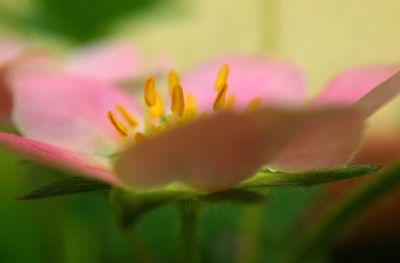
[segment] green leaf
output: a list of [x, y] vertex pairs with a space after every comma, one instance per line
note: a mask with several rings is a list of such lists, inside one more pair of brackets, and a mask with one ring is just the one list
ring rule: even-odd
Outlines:
[[22, 200], [39, 199], [57, 196], [64, 195], [86, 192], [104, 190], [110, 190], [111, 186], [107, 184], [100, 182], [78, 177], [69, 177], [64, 179], [55, 181], [41, 187], [25, 195], [15, 198], [17, 200]]
[[336, 169], [314, 171], [310, 171], [299, 173], [288, 173], [268, 170], [263, 170], [259, 172], [253, 177], [240, 183], [236, 188], [259, 188], [263, 187], [286, 186], [306, 186], [326, 183], [361, 176], [375, 172], [382, 168], [382, 165], [366, 165], [362, 166], [352, 166]]
[[231, 202], [252, 203], [258, 203], [267, 201], [269, 199], [266, 193], [262, 191], [258, 191], [254, 189], [237, 189], [233, 188], [235, 189], [230, 189], [225, 191], [212, 193], [203, 196], [203, 200], [205, 201], [212, 202]]

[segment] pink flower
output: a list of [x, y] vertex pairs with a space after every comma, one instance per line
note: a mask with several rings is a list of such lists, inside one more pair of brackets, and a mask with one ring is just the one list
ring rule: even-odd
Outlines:
[[300, 171], [338, 167], [348, 163], [359, 146], [366, 119], [400, 91], [400, 74], [398, 73], [377, 87], [351, 86], [351, 93], [342, 85], [332, 84], [319, 96], [312, 104], [305, 104], [306, 88], [302, 75], [296, 67], [286, 63], [253, 57], [230, 57], [209, 62], [183, 75], [181, 80], [174, 71], [169, 74], [169, 89], [164, 93], [156, 89], [154, 77], [146, 79], [144, 95], [144, 108], [140, 107], [122, 92], [106, 82], [72, 74], [37, 74], [25, 75], [14, 82], [14, 101], [13, 118], [16, 126], [25, 138], [0, 132], [0, 144], [28, 159], [64, 169], [120, 186], [141, 189], [155, 188], [177, 183], [208, 192], [227, 189], [255, 174], [263, 166], [286, 171]]
[[9, 122], [13, 102], [12, 95], [13, 91], [10, 84], [13, 78], [19, 78], [25, 74], [36, 74], [41, 72], [56, 73], [68, 72], [77, 75], [81, 75], [87, 78], [91, 78], [114, 84], [121, 84], [128, 83], [139, 78], [144, 74], [142, 65], [139, 64], [140, 59], [137, 51], [129, 43], [122, 42], [100, 43], [86, 47], [69, 56], [64, 59], [57, 57], [50, 53], [41, 51], [34, 48], [23, 45], [18, 42], [0, 42], [0, 64], [1, 68], [0, 75], [0, 122]]

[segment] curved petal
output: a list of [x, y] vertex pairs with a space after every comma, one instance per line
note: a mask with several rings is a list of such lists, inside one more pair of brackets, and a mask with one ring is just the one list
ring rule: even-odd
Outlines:
[[355, 102], [385, 80], [387, 79], [400, 69], [400, 65], [384, 65], [380, 66], [371, 66], [349, 70], [343, 73], [332, 80], [321, 92], [315, 99], [313, 105], [348, 105]]
[[235, 97], [234, 104], [235, 108], [241, 109], [245, 108], [253, 99], [258, 98], [262, 100], [263, 104], [268, 106], [272, 105], [297, 106], [303, 104], [306, 98], [306, 86], [304, 78], [300, 70], [293, 65], [283, 62], [248, 56], [234, 56], [217, 59], [204, 64], [182, 76], [182, 83], [185, 93], [191, 93], [195, 98], [197, 104], [202, 111], [207, 111], [211, 110], [216, 93], [214, 87], [221, 66], [225, 64], [229, 65], [228, 90], [227, 97], [232, 95]]
[[120, 104], [137, 116], [140, 112], [132, 100], [120, 91], [109, 85], [92, 79], [69, 75], [41, 74], [31, 74], [14, 80], [14, 103], [13, 118], [17, 127], [27, 137], [74, 151], [80, 152], [104, 154], [110, 154], [114, 152], [119, 141], [117, 134], [108, 121], [106, 115], [109, 110], [114, 110], [116, 104]]
[[118, 185], [120, 184], [118, 180], [108, 168], [95, 162], [90, 156], [74, 153], [64, 149], [56, 147], [33, 140], [10, 134], [0, 132], [0, 146], [14, 152], [24, 158], [53, 167], [76, 173], [109, 183]]
[[46, 53], [34, 50], [23, 50], [12, 58], [9, 58], [7, 62], [0, 67], [0, 121], [11, 122], [11, 114], [13, 106], [13, 96], [12, 83], [13, 79], [32, 74], [37, 74], [41, 72], [51, 73], [52, 72], [60, 72], [61, 68], [60, 63], [53, 57]]
[[[357, 113], [349, 109], [335, 110], [319, 110], [299, 112], [287, 112], [270, 109], [265, 109], [245, 114], [237, 114], [229, 113], [217, 114], [207, 119], [196, 121], [185, 126], [173, 129], [136, 145], [127, 150], [116, 162], [115, 170], [118, 176], [132, 186], [140, 188], [148, 188], [159, 187], [172, 182], [181, 182], [199, 189], [207, 191], [217, 191], [229, 188], [246, 178], [254, 174], [262, 165], [270, 163], [282, 150], [295, 147], [297, 140], [305, 134], [315, 135], [310, 137], [318, 141], [320, 150], [326, 149], [322, 163], [318, 160], [306, 159], [308, 167], [317, 168], [343, 164], [354, 151], [363, 128], [362, 120]], [[330, 147], [333, 142], [321, 140], [325, 140], [335, 139], [338, 147]], [[336, 125], [334, 129], [325, 129], [333, 121]], [[294, 161], [303, 169], [303, 165], [299, 160]], [[337, 154], [347, 155], [343, 157], [336, 157]], [[355, 131], [349, 135], [348, 129]], [[344, 162], [338, 163], [339, 158]]]
[[19, 43], [9, 41], [1, 40], [0, 43], [0, 123], [9, 123], [10, 119], [12, 107], [12, 97], [10, 89], [8, 84], [6, 80], [6, 71], [5, 69], [8, 62], [13, 59], [23, 50], [23, 46]]
[[109, 43], [102, 43], [87, 47], [79, 51], [68, 60], [66, 64], [67, 70], [69, 72], [113, 83], [127, 81], [125, 80], [130, 80], [139, 74], [139, 54], [130, 44], [122, 42], [113, 42]]

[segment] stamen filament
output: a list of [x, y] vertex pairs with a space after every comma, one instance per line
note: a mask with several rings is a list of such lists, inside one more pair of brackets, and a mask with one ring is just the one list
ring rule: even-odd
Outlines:
[[228, 87], [228, 86], [225, 82], [225, 85], [219, 90], [217, 95], [214, 101], [213, 108], [214, 111], [218, 111], [224, 108], [225, 102], [225, 98]]
[[215, 84], [215, 89], [216, 91], [220, 91], [225, 85], [226, 84], [229, 73], [229, 66], [225, 64], [225, 65], [222, 66], [220, 70], [217, 78]]
[[185, 103], [183, 91], [181, 86], [179, 85], [175, 85], [172, 90], [171, 101], [171, 110], [172, 112], [177, 114], [181, 117], [183, 113], [185, 108]]
[[154, 106], [156, 103], [156, 96], [157, 96], [155, 88], [155, 82], [154, 77], [150, 76], [146, 79], [144, 87], [144, 100], [147, 106], [150, 107]]
[[128, 130], [126, 126], [120, 121], [117, 119], [113, 112], [109, 111], [108, 110], [107, 116], [108, 120], [109, 120], [113, 127], [117, 132], [120, 136], [126, 138], [128, 135]]
[[122, 117], [126, 122], [129, 126], [133, 128], [137, 126], [138, 124], [137, 120], [121, 105], [117, 103], [116, 108]]
[[227, 110], [231, 109], [234, 103], [235, 99], [236, 98], [232, 95], [230, 95], [227, 100], [226, 104], [225, 105], [225, 109]]

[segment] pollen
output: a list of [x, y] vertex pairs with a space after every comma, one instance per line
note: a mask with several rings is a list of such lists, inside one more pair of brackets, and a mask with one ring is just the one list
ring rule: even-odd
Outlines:
[[137, 121], [122, 105], [118, 104], [117, 103], [116, 108], [122, 117], [128, 125], [132, 128], [133, 128], [139, 125]]
[[146, 104], [148, 107], [152, 107], [156, 104], [157, 94], [155, 87], [155, 82], [154, 77], [150, 76], [146, 79], [144, 87], [144, 100]]
[[227, 82], [228, 77], [229, 73], [229, 66], [225, 64], [221, 67], [217, 78], [215, 84], [215, 89], [217, 92], [221, 90], [225, 85]]
[[228, 86], [225, 82], [225, 84], [218, 92], [213, 104], [213, 109], [215, 112], [219, 111], [223, 109], [225, 105], [225, 100], [226, 94], [228, 87]]
[[172, 90], [171, 101], [171, 110], [172, 112], [178, 114], [176, 115], [182, 116], [185, 109], [185, 104], [183, 90], [181, 86], [179, 85], [175, 85]]
[[118, 119], [114, 114], [113, 112], [109, 111], [108, 110], [107, 117], [109, 121], [112, 125], [113, 127], [121, 137], [126, 138], [128, 135], [128, 130], [126, 126], [120, 121]]

